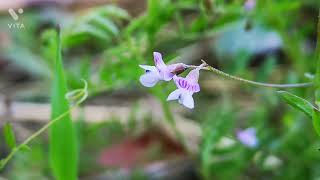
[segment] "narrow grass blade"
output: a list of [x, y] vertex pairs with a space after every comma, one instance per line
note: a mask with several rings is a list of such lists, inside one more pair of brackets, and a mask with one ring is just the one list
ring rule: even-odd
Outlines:
[[313, 122], [313, 126], [318, 135], [320, 136], [320, 112], [316, 110], [314, 110], [313, 113], [313, 118], [312, 116]]
[[[76, 139], [75, 132], [70, 115], [70, 114], [65, 116], [58, 122], [57, 122], [50, 127], [50, 164], [52, 168], [55, 179], [60, 180], [73, 180], [77, 179], [77, 167], [78, 155]], [[61, 51], [60, 34], [58, 33], [55, 38], [56, 38], [56, 53], [55, 70], [54, 79], [52, 87], [51, 107], [52, 111], [51, 120], [56, 118], [65, 112], [69, 110], [69, 104], [65, 97], [67, 92], [67, 88], [63, 66], [62, 59]]]
[[6, 143], [10, 149], [12, 149], [16, 147], [16, 141], [14, 132], [11, 124], [7, 122], [3, 127], [3, 131]]

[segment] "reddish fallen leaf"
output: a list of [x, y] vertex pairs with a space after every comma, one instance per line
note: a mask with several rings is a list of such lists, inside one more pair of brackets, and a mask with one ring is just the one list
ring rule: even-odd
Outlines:
[[153, 129], [136, 138], [132, 139], [127, 139], [120, 143], [107, 148], [103, 151], [99, 157], [99, 163], [104, 166], [109, 167], [116, 167], [130, 169], [144, 164], [156, 160], [148, 157], [148, 150], [150, 153], [150, 149], [156, 145], [161, 147], [161, 152], [166, 156], [163, 158], [167, 158], [171, 156], [180, 156], [186, 153], [182, 146], [174, 141], [168, 136], [162, 132], [158, 130]]

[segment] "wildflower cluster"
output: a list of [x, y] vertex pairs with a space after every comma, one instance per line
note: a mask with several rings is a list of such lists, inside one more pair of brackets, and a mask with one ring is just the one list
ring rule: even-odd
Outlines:
[[162, 59], [162, 55], [158, 52], [153, 52], [155, 66], [141, 65], [139, 66], [145, 70], [145, 74], [140, 77], [141, 84], [147, 87], [153, 87], [158, 81], [162, 80], [166, 81], [170, 81], [173, 79], [177, 87], [177, 89], [169, 94], [167, 101], [176, 100], [181, 104], [188, 108], [193, 109], [194, 107], [194, 100], [192, 95], [200, 91], [200, 87], [198, 83], [200, 69], [206, 65], [203, 64], [190, 71], [188, 75], [185, 78], [177, 76], [179, 74], [189, 68], [191, 66], [181, 63], [179, 63], [170, 65], [166, 65]]

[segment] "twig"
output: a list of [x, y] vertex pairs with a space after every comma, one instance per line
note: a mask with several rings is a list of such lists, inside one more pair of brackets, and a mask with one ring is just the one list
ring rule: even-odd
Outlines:
[[[311, 86], [314, 84], [311, 82], [304, 83], [290, 84], [274, 84], [258, 82], [241, 78], [236, 76], [231, 75], [217, 69], [209, 65], [203, 60], [201, 60], [205, 66], [205, 67], [200, 68], [204, 70], [210, 71], [216, 74], [226, 78], [242, 82], [253, 85], [258, 86], [268, 87], [277, 88], [294, 88]], [[197, 68], [200, 66], [188, 65], [186, 66], [189, 68]]]

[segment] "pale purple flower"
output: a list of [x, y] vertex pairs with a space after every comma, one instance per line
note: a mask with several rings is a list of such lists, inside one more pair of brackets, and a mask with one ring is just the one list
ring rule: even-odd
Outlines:
[[256, 129], [254, 128], [247, 128], [247, 129], [237, 132], [237, 139], [243, 144], [251, 148], [253, 148], [257, 146], [258, 144], [258, 140], [256, 134]]
[[246, 0], [245, 5], [244, 3], [244, 7], [246, 11], [250, 11], [255, 8], [256, 4], [256, 0]]
[[187, 67], [182, 63], [174, 64], [170, 65], [166, 65], [163, 60], [161, 54], [157, 52], [153, 52], [155, 66], [143, 65], [139, 65], [140, 67], [144, 69], [146, 73], [140, 77], [140, 80], [141, 84], [147, 87], [153, 87], [159, 80], [169, 81], [175, 76], [176, 72], [178, 72], [183, 70]]
[[178, 102], [188, 108], [193, 109], [194, 107], [194, 100], [192, 96], [193, 94], [198, 92], [200, 91], [200, 87], [198, 83], [199, 75], [199, 71], [202, 67], [203, 66], [199, 66], [199, 67], [189, 72], [189, 74], [184, 78], [176, 76], [173, 77], [173, 78], [178, 89], [177, 89], [171, 93], [170, 94], [167, 99], [167, 101], [174, 100], [178, 100]]

